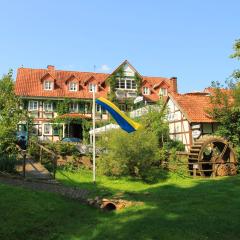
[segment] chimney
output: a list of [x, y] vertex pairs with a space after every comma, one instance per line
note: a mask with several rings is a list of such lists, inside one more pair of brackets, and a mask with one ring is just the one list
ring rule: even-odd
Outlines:
[[47, 65], [47, 69], [51, 71], [54, 71], [55, 70], [55, 66], [51, 65]]
[[178, 92], [177, 87], [177, 77], [172, 77], [170, 78], [171, 86], [171, 90], [175, 93], [177, 93]]

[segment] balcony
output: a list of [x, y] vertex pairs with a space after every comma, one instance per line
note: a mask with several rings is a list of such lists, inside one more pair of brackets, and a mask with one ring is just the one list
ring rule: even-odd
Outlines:
[[115, 92], [117, 99], [131, 98], [135, 98], [137, 97], [137, 93], [134, 91], [122, 90], [118, 90]]

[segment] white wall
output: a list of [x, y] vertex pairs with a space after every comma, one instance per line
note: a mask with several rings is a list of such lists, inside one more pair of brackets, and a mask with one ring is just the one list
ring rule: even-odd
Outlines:
[[133, 71], [131, 67], [127, 64], [126, 63], [123, 67], [124, 73], [125, 71], [125, 76], [134, 76], [135, 75], [135, 71]]
[[174, 140], [178, 140], [182, 142], [185, 146], [185, 148], [188, 152], [189, 148], [190, 141], [189, 128], [189, 123], [187, 119], [186, 119], [181, 111], [175, 103], [170, 99], [167, 101], [168, 114], [167, 118], [169, 122], [169, 128], [170, 138]]

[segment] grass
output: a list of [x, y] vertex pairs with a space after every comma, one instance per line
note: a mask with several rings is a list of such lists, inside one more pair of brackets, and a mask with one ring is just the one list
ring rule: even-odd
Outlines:
[[211, 179], [184, 179], [171, 176], [165, 181], [151, 185], [125, 178], [119, 179], [113, 179], [105, 177], [98, 177], [95, 186], [91, 181], [91, 172], [83, 171], [76, 173], [71, 173], [64, 171], [57, 172], [57, 178], [65, 184], [90, 189], [93, 195], [110, 196], [118, 194], [121, 198], [143, 202], [144, 204], [128, 208], [115, 213], [107, 213], [49, 193], [38, 192], [0, 185], [0, 238], [5, 240], [12, 239], [39, 239], [96, 240], [100, 239], [149, 240], [157, 239], [170, 240], [179, 239], [183, 240], [228, 239], [240, 239], [240, 233], [238, 229], [240, 218], [240, 176]]

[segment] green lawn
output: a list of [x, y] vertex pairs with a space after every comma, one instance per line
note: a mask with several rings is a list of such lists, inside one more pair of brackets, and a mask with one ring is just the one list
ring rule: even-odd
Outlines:
[[91, 189], [93, 195], [111, 196], [116, 194], [126, 199], [143, 202], [144, 204], [119, 211], [115, 213], [107, 213], [58, 196], [53, 194], [38, 192], [0, 185], [0, 238], [5, 240], [12, 239], [23, 240], [38, 239], [90, 240], [103, 239], [114, 239], [149, 240], [154, 239], [168, 240], [182, 239], [180, 240], [211, 239], [240, 239], [239, 223], [240, 219], [240, 176], [220, 178], [213, 180], [202, 180], [182, 179], [170, 177], [164, 182], [152, 185], [144, 184], [142, 182], [129, 179], [112, 179], [104, 177], [98, 177], [96, 186], [91, 183], [91, 172], [83, 171], [77, 174], [59, 171], [57, 176], [64, 184], [75, 185], [84, 188]]

